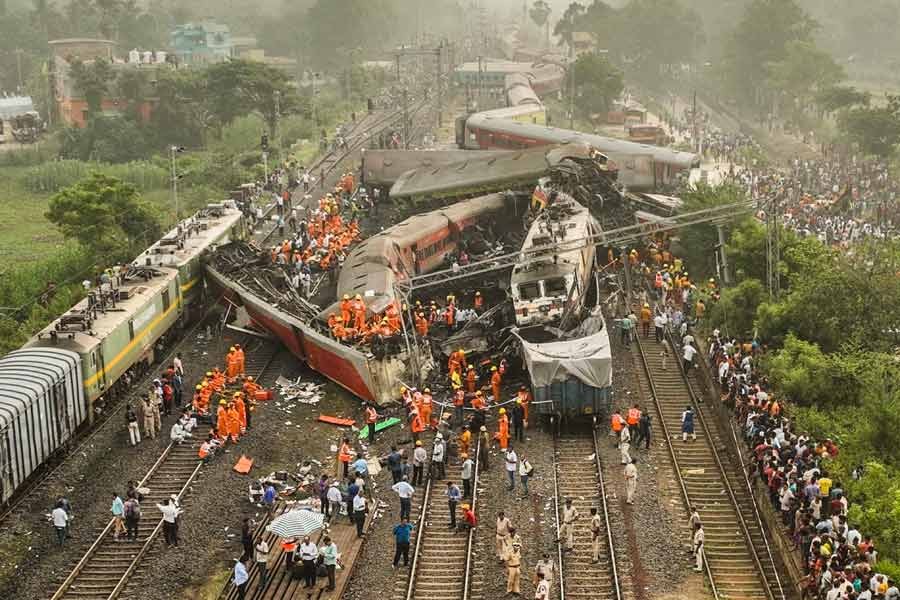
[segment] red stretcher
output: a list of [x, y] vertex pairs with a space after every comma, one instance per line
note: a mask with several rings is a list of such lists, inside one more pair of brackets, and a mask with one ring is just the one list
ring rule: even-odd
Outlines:
[[348, 419], [330, 416], [328, 415], [319, 415], [317, 419], [321, 422], [347, 427], [352, 425], [356, 422], [352, 419]]

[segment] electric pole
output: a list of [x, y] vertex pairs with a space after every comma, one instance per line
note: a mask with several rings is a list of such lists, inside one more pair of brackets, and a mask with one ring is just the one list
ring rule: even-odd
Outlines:
[[442, 81], [442, 69], [444, 45], [444, 41], [442, 40], [437, 49], [436, 59], [437, 74], [436, 72], [437, 80], [436, 84], [437, 98], [438, 128], [441, 128], [443, 124], [442, 115], [442, 106], [443, 100], [442, 96], [443, 92]]

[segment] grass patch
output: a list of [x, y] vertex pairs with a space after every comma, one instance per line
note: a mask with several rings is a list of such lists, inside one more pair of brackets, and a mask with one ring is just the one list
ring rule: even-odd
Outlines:
[[22, 185], [23, 176], [28, 167], [2, 167], [0, 171], [0, 260], [6, 262], [33, 261], [64, 245], [64, 239], [55, 226], [49, 223], [44, 216], [49, 204], [49, 195], [31, 192]]
[[215, 573], [203, 582], [197, 587], [190, 588], [185, 590], [185, 597], [194, 598], [197, 600], [217, 600], [222, 590], [231, 576], [231, 572], [226, 570]]

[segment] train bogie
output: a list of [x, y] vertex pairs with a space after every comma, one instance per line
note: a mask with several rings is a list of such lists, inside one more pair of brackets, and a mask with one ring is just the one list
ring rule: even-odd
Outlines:
[[67, 442], [88, 417], [83, 391], [83, 378], [80, 355], [68, 350], [53, 348], [30, 348], [12, 352], [0, 360], [0, 504], [6, 503], [21, 484], [25, 481], [52, 455]]

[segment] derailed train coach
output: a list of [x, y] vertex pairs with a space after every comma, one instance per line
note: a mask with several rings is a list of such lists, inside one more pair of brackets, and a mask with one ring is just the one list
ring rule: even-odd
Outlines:
[[202, 259], [212, 247], [242, 236], [245, 232], [242, 213], [229, 201], [207, 207], [181, 223], [129, 265], [107, 270], [82, 300], [30, 339], [23, 348], [0, 359], [0, 504], [7, 503], [14, 493], [49, 457], [59, 451], [113, 399], [132, 390], [132, 382], [147, 371], [160, 358], [159, 351], [168, 336], [197, 316], [191, 310], [203, 297]]
[[56, 348], [34, 348], [15, 351], [0, 359], [0, 505], [5, 504], [21, 484], [42, 464], [70, 439], [86, 417], [87, 406], [83, 395], [81, 361], [78, 353]]

